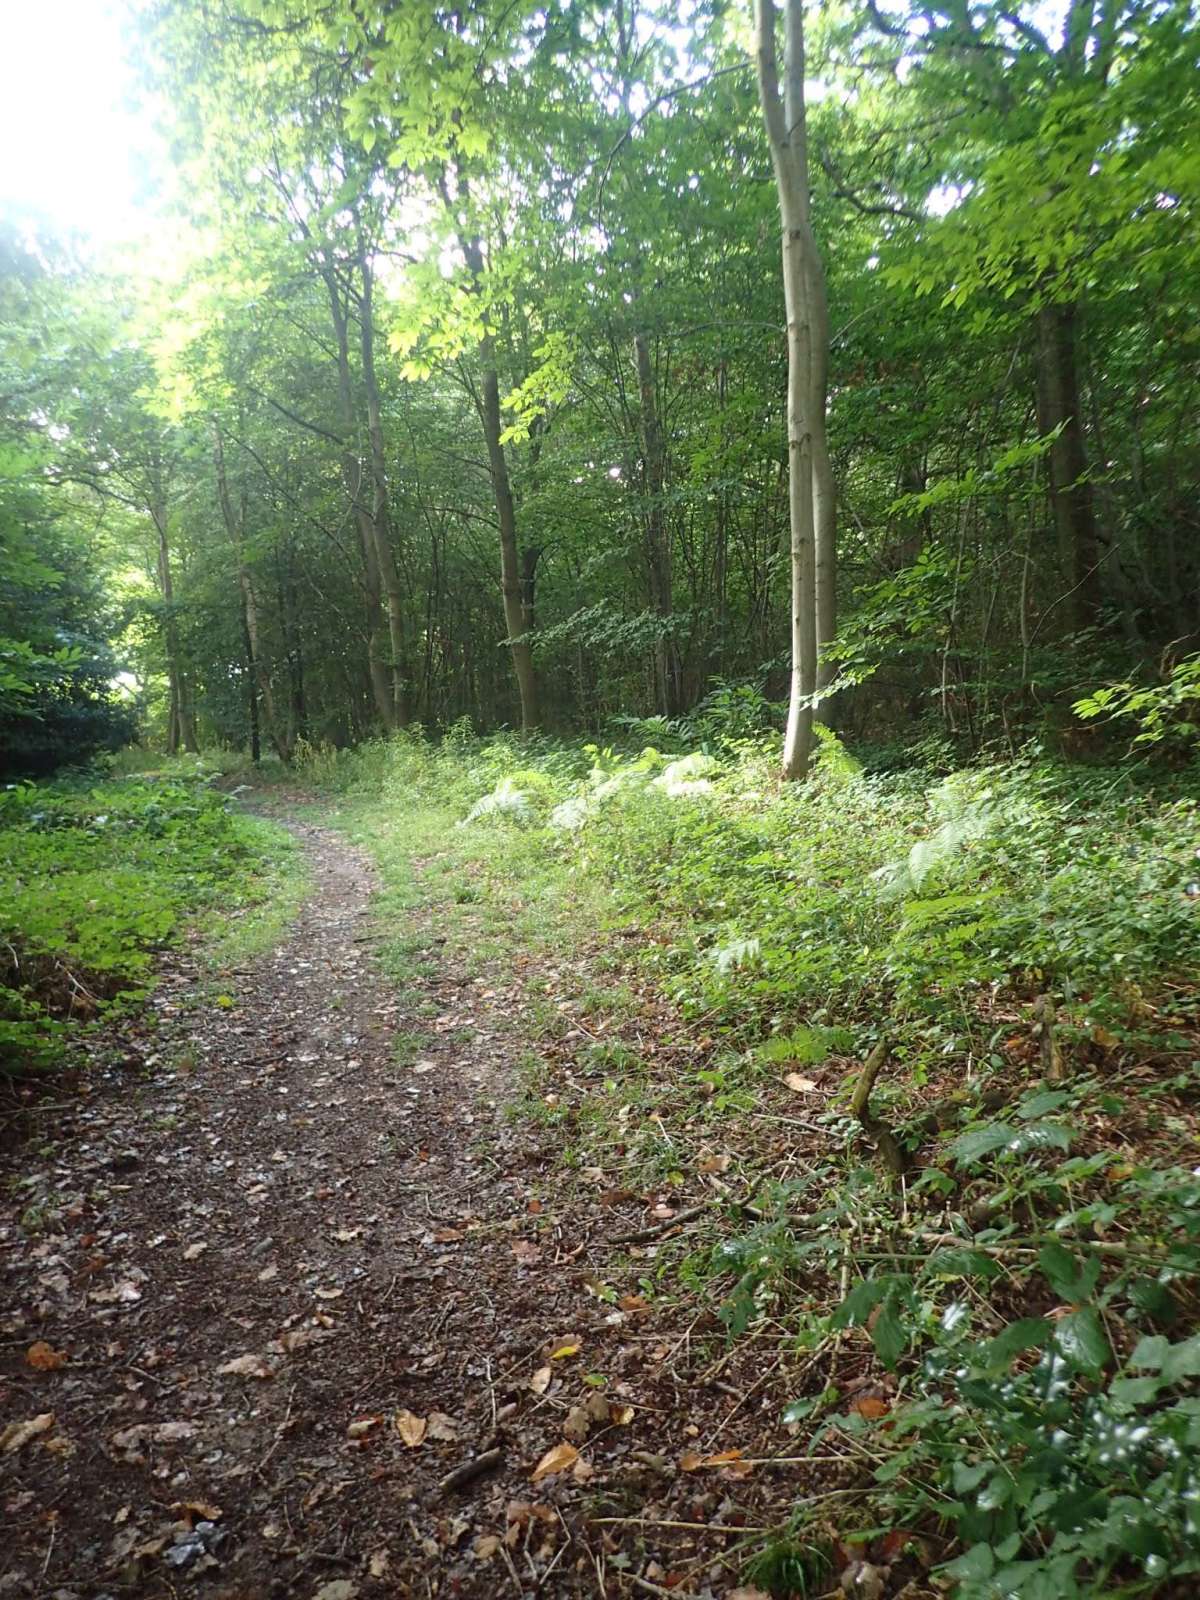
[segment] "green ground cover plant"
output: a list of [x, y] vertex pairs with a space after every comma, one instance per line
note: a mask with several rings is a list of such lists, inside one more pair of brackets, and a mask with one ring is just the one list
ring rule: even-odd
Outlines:
[[[378, 848], [393, 889], [442, 901], [452, 939], [456, 909], [493, 957], [555, 939], [572, 919], [603, 950], [617, 932], [640, 981], [651, 980], [711, 1046], [686, 1082], [657, 1084], [633, 1049], [589, 1044], [579, 1105], [531, 1092], [532, 1113], [562, 1127], [566, 1165], [587, 1164], [587, 1146], [619, 1138], [642, 1177], [682, 1181], [698, 1131], [747, 1149], [743, 1179], [754, 1202], [715, 1218], [707, 1245], [669, 1253], [654, 1275], [711, 1295], [731, 1338], [777, 1327], [807, 1375], [782, 1421], [810, 1429], [807, 1449], [849, 1439], [872, 1492], [836, 1536], [862, 1544], [899, 1527], [933, 1539], [934, 1560], [962, 1600], [1169, 1594], [1197, 1570], [1200, 1422], [1196, 1276], [1200, 1269], [1195, 971], [1200, 967], [1197, 792], [1186, 772], [1068, 767], [1031, 753], [962, 771], [879, 770], [826, 735], [816, 776], [801, 789], [777, 785], [773, 744], [740, 698], [693, 723], [622, 726], [611, 747], [453, 733], [435, 744], [411, 736], [310, 759], [307, 772], [339, 795], [349, 825]], [[814, 1113], [818, 1148], [781, 1183], [755, 1167], [750, 1115], [786, 1071], [823, 1074], [832, 1091]], [[754, 1573], [792, 1571], [791, 1550], [821, 1552], [834, 1537], [819, 1505], [801, 1505], [777, 1543], [758, 1552]], [[846, 1412], [845, 1374], [873, 1364], [881, 1398], [869, 1413]], [[615, 1119], [632, 1104], [667, 1120], [671, 1150]], [[870, 1092], [871, 1123], [854, 1113], [851, 1095], [873, 1050], [885, 1064]], [[881, 1159], [880, 1125], [894, 1136], [900, 1171]]]
[[219, 904], [222, 946], [234, 953], [256, 934], [230, 913], [271, 902], [271, 911], [260, 915], [263, 936], [294, 900], [297, 872], [289, 839], [277, 826], [241, 813], [228, 795], [213, 787], [214, 766], [186, 759], [140, 776], [83, 776], [50, 783], [11, 785], [0, 793], [0, 1070], [19, 1073], [61, 1064], [73, 1032], [140, 1000], [152, 985], [155, 957]]

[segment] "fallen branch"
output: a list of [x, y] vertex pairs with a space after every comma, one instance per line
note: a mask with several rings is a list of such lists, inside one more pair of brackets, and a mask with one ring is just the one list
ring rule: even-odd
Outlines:
[[438, 1486], [439, 1493], [446, 1494], [464, 1487], [500, 1463], [503, 1458], [503, 1448], [497, 1447], [488, 1450], [462, 1463], [442, 1478]]

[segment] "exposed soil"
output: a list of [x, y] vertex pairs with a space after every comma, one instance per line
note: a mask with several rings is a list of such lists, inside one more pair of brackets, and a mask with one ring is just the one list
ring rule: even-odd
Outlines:
[[[431, 924], [422, 977], [398, 996], [374, 964], [369, 861], [330, 832], [291, 822], [311, 859], [316, 888], [285, 943], [215, 989], [178, 958], [157, 993], [158, 1027], [132, 1046], [126, 1068], [36, 1116], [41, 1130], [8, 1155], [12, 1185], [0, 1229], [5, 1285], [0, 1324], [0, 1461], [5, 1529], [0, 1595], [72, 1597], [185, 1595], [306, 1597], [684, 1594], [719, 1598], [737, 1593], [743, 1531], [778, 1519], [807, 1483], [752, 1347], [713, 1359], [715, 1318], [707, 1303], [660, 1313], [638, 1291], [673, 1217], [661, 1197], [611, 1193], [603, 1171], [560, 1194], [552, 1130], [510, 1113], [522, 1049], [521, 998], [511, 978], [471, 979], [447, 960]], [[788, 1458], [751, 1473], [743, 1463], [696, 1465], [736, 1443], [745, 1457]], [[417, 1028], [428, 1038], [412, 1060], [396, 1055], [396, 1033]], [[825, 1465], [822, 1493], [854, 1480]]]

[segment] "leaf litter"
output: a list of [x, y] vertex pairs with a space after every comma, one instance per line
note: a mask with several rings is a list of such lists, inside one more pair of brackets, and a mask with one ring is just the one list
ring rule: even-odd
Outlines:
[[[170, 957], [145, 1028], [132, 1024], [92, 1045], [98, 1066], [123, 1059], [140, 1071], [91, 1073], [51, 1146], [9, 1151], [22, 1200], [0, 1223], [16, 1268], [1, 1322], [12, 1394], [54, 1385], [55, 1410], [30, 1405], [0, 1431], [0, 1452], [21, 1469], [4, 1503], [11, 1532], [8, 1569], [50, 1591], [169, 1593], [168, 1576], [203, 1573], [240, 1600], [283, 1591], [308, 1600], [375, 1600], [440, 1591], [486, 1600], [517, 1579], [542, 1597], [657, 1592], [731, 1600], [745, 1530], [787, 1510], [805, 1478], [794, 1466], [779, 1487], [757, 1459], [795, 1451], [753, 1351], [727, 1347], [712, 1310], [700, 1301], [662, 1309], [646, 1288], [675, 1218], [696, 1214], [676, 1188], [644, 1194], [607, 1151], [564, 1193], [552, 1134], [505, 1113], [527, 1037], [509, 982], [471, 982], [445, 953], [430, 911], [412, 911], [410, 935], [438, 959], [396, 1000], [366, 940], [375, 875], [363, 856], [324, 830], [293, 822], [315, 871], [315, 891], [286, 940], [226, 983], [236, 1003], [216, 1010], [193, 1003], [202, 970], [187, 949]], [[693, 1159], [694, 1182], [720, 1185], [736, 1159], [711, 1145]], [[426, 1035], [419, 1073], [396, 1069], [393, 1036], [408, 1027]], [[609, 1237], [649, 1216], [657, 1237], [616, 1250]], [[643, 1025], [668, 1038], [676, 1024], [647, 992]], [[569, 992], [571, 973], [549, 965], [537, 977]]]

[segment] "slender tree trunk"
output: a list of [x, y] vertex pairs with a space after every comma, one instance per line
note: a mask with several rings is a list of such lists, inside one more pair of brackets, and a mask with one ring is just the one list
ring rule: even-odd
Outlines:
[[190, 705], [185, 681], [177, 620], [174, 615], [174, 595], [169, 540], [169, 516], [164, 495], [157, 494], [150, 509], [157, 536], [157, 567], [160, 593], [164, 609], [163, 637], [169, 699], [167, 751], [174, 756], [181, 747], [190, 753], [197, 753], [198, 749], [194, 717]]
[[679, 656], [668, 634], [673, 608], [671, 545], [664, 508], [665, 455], [658, 409], [657, 385], [648, 340], [641, 329], [634, 334], [634, 352], [639, 391], [639, 415], [645, 503], [646, 550], [651, 605], [662, 627], [655, 645], [654, 664], [657, 708], [664, 716], [675, 716], [679, 703]]
[[1040, 432], [1044, 435], [1059, 430], [1047, 456], [1050, 498], [1064, 576], [1071, 590], [1070, 616], [1076, 629], [1095, 624], [1103, 604], [1102, 559], [1091, 485], [1087, 478], [1088, 460], [1080, 400], [1077, 308], [1072, 304], [1043, 305], [1037, 316], [1037, 400]]
[[245, 551], [245, 503], [235, 512], [229, 489], [220, 421], [214, 416], [211, 420], [214, 465], [220, 506], [227, 533], [238, 563], [238, 579], [242, 602], [244, 640], [251, 684], [248, 696], [251, 724], [252, 758], [256, 764], [260, 758], [260, 706], [268, 737], [281, 761], [287, 764], [290, 758], [290, 747], [278, 728], [270, 672], [261, 656], [257, 596]]
[[386, 635], [376, 541], [370, 510], [363, 495], [363, 462], [354, 449], [354, 397], [349, 355], [348, 317], [333, 267], [322, 263], [321, 270], [327, 290], [337, 353], [339, 414], [343, 445], [340, 460], [341, 474], [357, 528], [363, 563], [364, 606], [368, 646], [368, 669], [375, 709], [388, 732], [395, 728], [395, 702], [392, 677], [388, 669]]
[[393, 548], [380, 395], [374, 358], [373, 273], [361, 235], [359, 241], [361, 362], [366, 400], [372, 488], [371, 523], [377, 564], [387, 608], [392, 706], [391, 726], [406, 726], [409, 720], [405, 665], [406, 655], [403, 591]]
[[829, 332], [823, 272], [810, 222], [810, 194], [804, 90], [805, 58], [802, 0], [785, 0], [785, 86], [781, 95], [777, 69], [775, 0], [754, 0], [755, 44], [760, 99], [775, 171], [782, 226], [782, 261], [788, 344], [787, 430], [789, 469], [789, 519], [792, 586], [791, 615], [791, 681], [783, 760], [783, 776], [791, 781], [806, 776], [811, 756], [814, 697], [818, 687], [818, 643], [833, 631], [835, 507], [825, 428]]
[[[493, 335], [488, 331], [480, 341], [480, 414], [488, 455], [491, 479], [499, 526], [502, 602], [511, 655], [519, 692], [522, 730], [528, 731], [540, 725], [538, 687], [522, 594], [521, 569], [515, 505], [503, 444], [499, 383]], [[476, 285], [482, 282], [484, 267], [480, 241], [465, 238], [460, 240], [468, 266]]]

